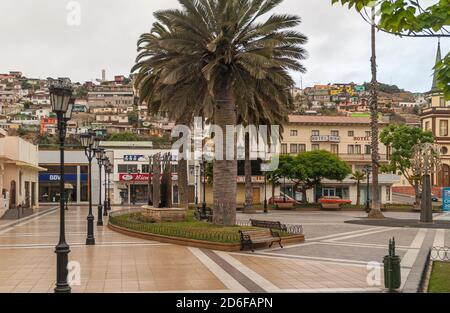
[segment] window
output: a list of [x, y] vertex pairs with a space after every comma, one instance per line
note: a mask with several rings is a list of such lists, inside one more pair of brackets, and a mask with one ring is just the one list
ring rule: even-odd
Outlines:
[[354, 146], [355, 148], [355, 154], [361, 154], [361, 145], [356, 145]]
[[138, 173], [138, 165], [136, 164], [119, 164], [118, 167], [118, 172], [121, 173]]
[[365, 154], [371, 154], [371, 145], [365, 145]]
[[426, 122], [425, 123], [425, 129], [426, 131], [430, 130], [430, 122], [428, 121]]
[[339, 145], [337, 144], [331, 144], [331, 153], [335, 154], [339, 154]]
[[290, 132], [290, 136], [294, 137], [298, 136], [298, 130], [291, 130]]
[[331, 132], [331, 136], [335, 136], [338, 137], [339, 135], [339, 131], [337, 130], [332, 130]]
[[318, 130], [312, 130], [312, 136], [320, 136], [320, 131]]
[[306, 145], [304, 144], [299, 144], [298, 147], [298, 152], [301, 153], [306, 152]]
[[348, 131], [348, 137], [354, 137], [354, 131]]
[[290, 147], [290, 153], [293, 154], [297, 154], [298, 152], [298, 145], [296, 144], [291, 144]]
[[365, 134], [366, 138], [371, 138], [372, 136], [372, 132], [370, 131], [366, 131]]
[[142, 173], [149, 173], [149, 165], [142, 165]]
[[389, 202], [391, 201], [391, 188], [387, 186], [386, 187], [386, 201]]
[[355, 153], [354, 146], [355, 145], [348, 145], [348, 148], [347, 153], [349, 154], [353, 154]]
[[440, 123], [440, 136], [448, 136], [448, 120], [441, 120]]
[[312, 144], [312, 151], [315, 151], [320, 150], [320, 145], [318, 144]]
[[281, 154], [287, 154], [287, 148], [288, 150], [287, 144], [282, 144], [281, 147]]
[[446, 155], [448, 154], [448, 148], [446, 147], [442, 147], [441, 150], [441, 154]]
[[334, 188], [323, 188], [322, 191], [322, 195], [325, 197], [335, 197], [336, 195], [336, 189]]

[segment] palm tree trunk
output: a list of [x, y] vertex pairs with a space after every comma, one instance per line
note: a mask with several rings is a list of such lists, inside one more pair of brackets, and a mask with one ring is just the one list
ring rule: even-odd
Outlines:
[[[236, 138], [235, 133], [228, 135], [226, 130], [228, 125], [235, 126], [237, 122], [237, 118], [235, 108], [231, 94], [231, 87], [228, 82], [224, 82], [221, 86], [218, 86], [216, 96], [216, 106], [214, 114], [214, 123], [223, 130], [223, 157], [216, 155], [215, 157], [213, 171], [213, 187], [214, 207], [213, 220], [214, 224], [222, 226], [233, 226], [236, 222], [236, 216], [237, 166], [235, 147], [236, 147]], [[228, 148], [234, 150], [232, 159], [228, 160], [226, 156], [227, 152], [227, 141], [234, 146]], [[231, 136], [233, 138], [227, 138]]]
[[361, 183], [359, 180], [357, 183], [357, 206], [360, 206], [361, 190]]
[[376, 37], [375, 14], [375, 6], [372, 9], [371, 44], [372, 53], [371, 62], [371, 69], [372, 75], [370, 104], [371, 114], [372, 148], [372, 207], [368, 218], [385, 218], [381, 212], [381, 208], [379, 190], [379, 139], [378, 116], [378, 89], [377, 74], [376, 51]]
[[187, 166], [187, 160], [183, 159], [184, 160], [179, 160], [178, 165], [178, 179], [179, 199], [180, 207], [183, 208], [188, 208], [188, 187]]
[[252, 184], [252, 169], [250, 157], [250, 135], [247, 133], [245, 136], [245, 164], [244, 168], [245, 174], [245, 203], [244, 210], [251, 209], [253, 205]]

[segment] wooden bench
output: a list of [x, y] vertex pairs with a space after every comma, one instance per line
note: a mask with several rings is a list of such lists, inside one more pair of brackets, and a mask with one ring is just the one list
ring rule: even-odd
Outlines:
[[206, 207], [204, 211], [203, 208], [204, 207], [198, 207], [197, 206], [196, 211], [194, 214], [196, 219], [200, 221], [207, 220], [205, 221], [212, 222], [213, 218], [213, 212], [211, 208], [210, 207]]
[[251, 225], [254, 227], [266, 228], [278, 230], [287, 232], [287, 226], [278, 221], [268, 221], [256, 220], [250, 219]]
[[247, 248], [251, 249], [252, 252], [254, 252], [254, 244], [265, 244], [270, 243], [269, 247], [272, 247], [273, 243], [278, 243], [282, 249], [283, 248], [280, 235], [278, 233], [274, 233], [271, 229], [264, 229], [260, 230], [239, 231], [241, 238], [241, 252]]

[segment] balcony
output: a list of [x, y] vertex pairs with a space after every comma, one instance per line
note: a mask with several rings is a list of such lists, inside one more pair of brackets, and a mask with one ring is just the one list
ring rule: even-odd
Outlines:
[[[364, 162], [369, 163], [372, 161], [372, 157], [371, 154], [338, 154], [339, 157], [343, 160], [349, 162]], [[389, 159], [387, 154], [380, 154], [380, 162], [386, 163]]]

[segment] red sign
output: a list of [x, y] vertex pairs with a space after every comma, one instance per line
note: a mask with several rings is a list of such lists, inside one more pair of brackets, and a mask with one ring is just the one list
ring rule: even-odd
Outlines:
[[151, 176], [147, 173], [142, 173], [144, 174], [119, 174], [119, 181], [128, 182], [146, 182], [149, 180], [149, 176]]

